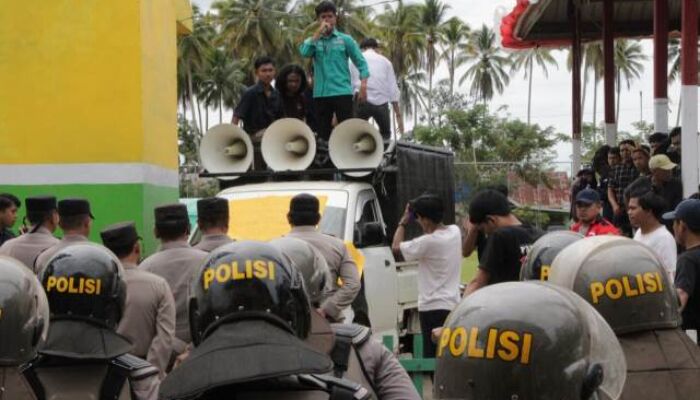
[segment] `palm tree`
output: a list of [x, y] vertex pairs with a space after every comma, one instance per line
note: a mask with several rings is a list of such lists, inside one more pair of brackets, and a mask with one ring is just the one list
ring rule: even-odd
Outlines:
[[501, 49], [496, 42], [496, 34], [484, 24], [478, 31], [474, 32], [472, 40], [474, 41], [475, 51], [474, 62], [460, 79], [460, 85], [469, 78], [471, 81], [470, 90], [470, 94], [476, 98], [485, 102], [493, 97], [497, 93], [502, 93], [505, 87], [509, 82], [509, 76], [505, 70], [509, 63], [508, 57], [504, 55]]
[[413, 117], [414, 121], [414, 126], [416, 126], [418, 121], [418, 115], [427, 109], [425, 98], [428, 97], [428, 91], [423, 84], [426, 79], [425, 73], [421, 71], [413, 71], [399, 77], [397, 82], [399, 87], [400, 95], [400, 106], [403, 114], [407, 117]]
[[642, 48], [639, 42], [623, 39], [618, 39], [615, 43], [615, 62], [616, 72], [617, 94], [617, 100], [616, 121], [619, 120], [621, 86], [622, 78], [624, 78], [628, 91], [632, 80], [640, 78], [644, 68], [643, 63], [648, 57], [643, 53]]
[[[212, 27], [204, 21], [197, 7], [193, 5], [193, 30], [190, 35], [178, 37], [178, 71], [182, 79], [183, 86], [181, 90], [182, 98], [186, 98], [189, 104], [193, 123], [198, 127], [201, 133], [202, 128], [201, 119], [201, 115], [198, 122], [195, 112], [196, 107], [194, 99], [195, 97], [195, 86], [193, 77], [203, 69], [206, 59], [206, 55], [210, 49], [213, 35]], [[183, 100], [183, 108], [187, 108], [186, 107]]]
[[244, 82], [246, 74], [242, 68], [241, 64], [230, 57], [223, 49], [217, 48], [210, 53], [208, 59], [207, 67], [202, 73], [202, 77], [200, 93], [204, 102], [207, 107], [217, 107], [219, 111], [219, 123], [223, 123], [223, 107], [232, 108], [240, 96], [245, 88]]
[[217, 10], [221, 26], [220, 39], [229, 51], [235, 58], [252, 60], [263, 55], [269, 55], [274, 56], [282, 52], [285, 47], [285, 39], [287, 35], [283, 35], [281, 22], [289, 16], [286, 0], [221, 0], [214, 3], [212, 7]]
[[449, 76], [449, 82], [450, 94], [454, 93], [455, 73], [457, 68], [465, 64], [473, 53], [473, 48], [468, 40], [470, 36], [470, 28], [457, 17], [453, 17], [446, 22], [441, 28], [440, 33], [440, 38], [444, 47], [441, 57], [447, 64]]
[[433, 78], [438, 61], [438, 47], [440, 39], [440, 28], [442, 24], [449, 6], [443, 3], [439, 0], [426, 0], [422, 7], [421, 20], [421, 24], [422, 30], [425, 36], [425, 63], [428, 76], [428, 111], [430, 124], [432, 125], [432, 102]]
[[405, 76], [411, 71], [419, 67], [424, 46], [424, 42], [420, 24], [421, 10], [419, 6], [415, 5], [405, 5], [399, 0], [397, 7], [393, 9], [387, 6], [382, 14], [378, 15], [376, 21], [377, 22], [376, 29], [385, 46], [387, 58], [392, 62], [395, 72], [399, 78]]
[[548, 77], [548, 66], [556, 66], [558, 69], [558, 64], [552, 55], [550, 50], [540, 47], [535, 47], [515, 53], [512, 59], [511, 71], [524, 70], [524, 78], [528, 79], [528, 88], [527, 123], [529, 125], [531, 121], [531, 101], [533, 74], [534, 65], [537, 64], [540, 68], [546, 77]]

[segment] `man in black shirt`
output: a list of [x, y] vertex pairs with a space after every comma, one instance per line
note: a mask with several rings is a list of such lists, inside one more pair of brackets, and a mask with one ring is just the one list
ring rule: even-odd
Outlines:
[[678, 258], [676, 268], [675, 285], [678, 293], [682, 315], [682, 328], [688, 330], [700, 330], [700, 200], [694, 199], [683, 200], [676, 208], [675, 211], [664, 214], [663, 218], [667, 220], [673, 220], [674, 235], [678, 243], [686, 249]]
[[8, 193], [0, 194], [0, 246], [6, 241], [15, 237], [15, 234], [10, 230], [16, 222], [17, 216], [17, 211], [21, 204], [18, 198], [11, 194]]
[[276, 120], [283, 117], [283, 111], [281, 98], [279, 93], [271, 84], [275, 76], [275, 68], [273, 60], [269, 57], [261, 57], [256, 59], [254, 64], [257, 83], [244, 92], [239, 103], [234, 111], [233, 124], [238, 125], [239, 121], [243, 121], [243, 128], [249, 135], [253, 135], [265, 129]]
[[492, 284], [509, 281], [518, 281], [522, 262], [532, 245], [543, 232], [531, 226], [522, 223], [511, 212], [507, 198], [500, 192], [492, 190], [486, 190], [477, 194], [470, 204], [469, 209], [469, 221], [488, 236], [483, 256], [480, 260], [476, 275], [466, 288], [464, 295], [468, 295], [482, 287]]

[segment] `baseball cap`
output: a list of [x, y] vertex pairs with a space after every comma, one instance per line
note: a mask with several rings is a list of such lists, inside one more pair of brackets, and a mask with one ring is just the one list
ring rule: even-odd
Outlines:
[[659, 154], [652, 157], [649, 161], [649, 169], [652, 170], [656, 169], [671, 170], [678, 165], [671, 161], [667, 155], [663, 154]]
[[596, 202], [600, 202], [600, 197], [599, 193], [595, 190], [589, 188], [585, 188], [587, 189], [582, 190], [576, 195], [575, 202], [578, 203], [583, 203], [588, 205], [592, 204]]
[[678, 205], [674, 211], [663, 214], [663, 220], [680, 220], [686, 223], [691, 230], [700, 230], [700, 200], [694, 199], [687, 199], [678, 204]]

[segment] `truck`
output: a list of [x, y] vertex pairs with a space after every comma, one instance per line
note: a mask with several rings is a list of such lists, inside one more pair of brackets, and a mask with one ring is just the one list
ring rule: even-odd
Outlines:
[[[322, 217], [318, 226], [319, 231], [343, 240], [364, 275], [365, 292], [369, 308], [369, 316], [374, 336], [381, 337], [389, 335], [395, 338], [394, 343], [399, 343], [398, 338], [420, 332], [417, 308], [418, 294], [417, 265], [395, 259], [390, 247], [391, 239], [408, 201], [426, 192], [440, 195], [445, 201], [445, 223], [454, 223], [454, 197], [453, 154], [447, 150], [403, 142], [395, 142], [394, 148], [386, 153], [382, 164], [363, 177], [342, 176], [343, 170], [326, 169], [298, 171], [264, 172], [240, 174], [240, 179], [219, 181], [222, 189], [218, 196], [228, 200], [231, 213], [229, 235], [236, 240], [267, 240], [284, 235], [290, 229], [286, 217], [291, 197], [301, 193], [311, 193], [319, 198]], [[419, 226], [408, 226], [407, 233], [408, 240], [421, 234]], [[203, 176], [220, 176], [226, 174], [203, 174]], [[196, 242], [198, 236], [196, 231], [191, 241]], [[261, 179], [265, 182], [250, 182]]]

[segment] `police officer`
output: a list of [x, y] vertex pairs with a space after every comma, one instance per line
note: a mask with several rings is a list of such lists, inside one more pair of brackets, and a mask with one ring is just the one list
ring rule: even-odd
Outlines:
[[610, 325], [618, 337], [627, 361], [627, 381], [621, 399], [660, 399], [669, 400], [697, 398], [700, 391], [700, 350], [680, 328], [680, 318], [677, 299], [673, 288], [669, 283], [663, 266], [648, 247], [628, 238], [612, 236], [602, 236], [581, 240], [564, 249], [555, 260], [550, 271], [549, 282], [571, 289], [592, 305]]
[[124, 335], [134, 346], [132, 353], [146, 360], [160, 370], [160, 376], [164, 378], [172, 353], [172, 344], [175, 333], [175, 302], [168, 283], [162, 277], [136, 268], [141, 256], [141, 248], [137, 231], [133, 222], [124, 222], [107, 226], [100, 234], [104, 245], [112, 251], [119, 259], [124, 269], [124, 277], [127, 287], [126, 303], [123, 317], [117, 329], [118, 333]]
[[19, 366], [32, 360], [36, 357], [36, 350], [46, 339], [49, 322], [49, 311], [47, 299], [35, 275], [17, 260], [4, 256], [0, 256], [0, 331], [0, 400], [32, 400], [36, 398], [27, 380], [21, 375]]
[[94, 217], [91, 212], [89, 201], [79, 198], [62, 199], [58, 203], [59, 225], [64, 232], [64, 236], [59, 242], [42, 252], [37, 258], [35, 264], [35, 271], [39, 274], [55, 253], [69, 245], [89, 241], [88, 237], [91, 229]]
[[508, 282], [487, 286], [466, 297], [450, 314], [439, 336], [434, 379], [434, 398], [479, 400], [496, 399], [540, 400], [582, 400], [617, 399], [623, 387], [625, 376], [625, 360], [614, 333], [597, 312], [587, 303], [571, 292], [544, 282], [529, 281], [525, 282]]
[[[360, 289], [360, 279], [357, 266], [350, 256], [345, 245], [341, 240], [317, 231], [316, 226], [320, 222], [319, 201], [315, 196], [303, 193], [291, 198], [290, 207], [287, 217], [292, 228], [288, 236], [304, 240], [312, 245], [321, 252], [327, 263], [331, 273], [332, 288], [330, 295], [321, 305], [319, 309], [324, 316], [332, 321], [341, 322], [344, 318], [341, 312], [352, 303]], [[341, 278], [342, 286], [337, 284], [339, 278]]]
[[227, 233], [229, 229], [229, 213], [228, 200], [221, 198], [213, 197], [198, 200], [197, 205], [198, 218], [197, 223], [202, 236], [200, 242], [193, 247], [206, 252], [210, 252], [218, 247], [233, 242]]
[[38, 273], [38, 271], [34, 268], [36, 259], [43, 251], [59, 242], [52, 234], [58, 226], [59, 220], [56, 198], [51, 196], [26, 197], [25, 202], [27, 218], [32, 226], [27, 233], [4, 243], [0, 248], [0, 254], [13, 257], [21, 261], [24, 265]]
[[547, 281], [549, 273], [552, 263], [557, 255], [567, 246], [583, 238], [583, 235], [570, 231], [555, 231], [546, 234], [539, 238], [533, 245], [526, 257], [520, 272], [520, 280], [538, 280]]
[[332, 364], [328, 356], [302, 342], [308, 334], [310, 322], [309, 304], [299, 272], [285, 261], [282, 255], [270, 244], [259, 242], [236, 242], [221, 247], [212, 252], [197, 272], [190, 291], [189, 313], [194, 347], [187, 359], [170, 373], [161, 386], [160, 398], [165, 400], [188, 399], [220, 399], [225, 398], [248, 399], [271, 398], [284, 400], [289, 399], [367, 398], [367, 391], [357, 384], [321, 375], [330, 371]]
[[193, 275], [206, 257], [207, 253], [191, 247], [187, 242], [190, 229], [189, 219], [186, 206], [182, 204], [172, 204], [155, 207], [155, 226], [154, 233], [161, 243], [159, 250], [143, 261], [140, 266], [141, 269], [164, 278], [169, 285], [175, 301], [176, 311], [176, 323], [175, 338], [173, 342], [173, 355], [181, 354], [186, 350], [187, 344], [191, 342], [190, 329], [187, 314], [187, 291]]
[[126, 295], [126, 289], [121, 265], [111, 252], [101, 246], [90, 243], [71, 245], [59, 250], [41, 272], [40, 279], [47, 295], [50, 309], [51, 327], [45, 345], [39, 349], [40, 357], [25, 368], [25, 374], [39, 398], [54, 399], [139, 399], [156, 399], [159, 381], [157, 369], [144, 360], [128, 354], [132, 347], [128, 340], [115, 332], [123, 312]]
[[[371, 330], [367, 327], [356, 324], [329, 324], [319, 313], [311, 310], [311, 331], [306, 341], [316, 349], [329, 355], [334, 363], [334, 376], [357, 382], [372, 391], [378, 400], [421, 400], [414, 387], [406, 371], [391, 352], [379, 342], [371, 337]], [[330, 274], [324, 260], [312, 246], [299, 239], [289, 237], [285, 237], [269, 242], [279, 249], [288, 262], [299, 270], [304, 281], [304, 287], [312, 307], [317, 309], [326, 297], [330, 283]]]

